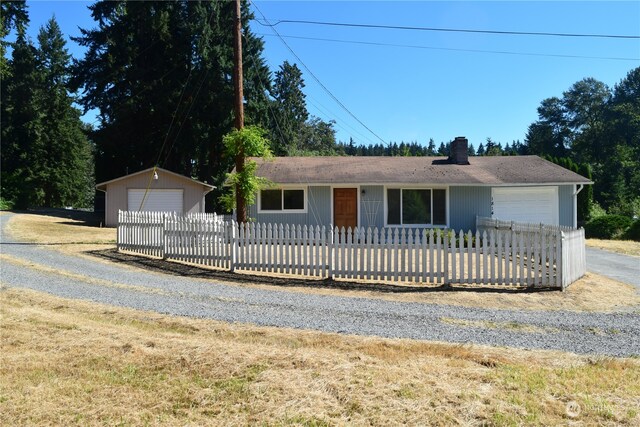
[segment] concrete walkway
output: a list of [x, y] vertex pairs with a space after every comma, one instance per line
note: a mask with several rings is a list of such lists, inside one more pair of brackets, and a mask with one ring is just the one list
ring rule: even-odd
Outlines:
[[610, 278], [616, 280], [633, 285], [640, 291], [640, 258], [632, 256], [624, 255], [593, 248], [587, 247], [586, 252], [587, 270]]

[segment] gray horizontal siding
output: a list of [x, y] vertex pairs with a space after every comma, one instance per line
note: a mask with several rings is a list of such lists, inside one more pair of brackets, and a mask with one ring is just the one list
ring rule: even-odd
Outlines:
[[573, 221], [573, 206], [574, 202], [573, 191], [573, 185], [559, 185], [558, 188], [558, 195], [559, 199], [558, 203], [559, 209], [559, 225], [564, 226], [574, 226]]
[[360, 225], [364, 227], [377, 227], [380, 229], [384, 227], [384, 187], [380, 185], [375, 186], [360, 186]]
[[[475, 231], [475, 224], [476, 216], [491, 217], [491, 186], [452, 186], [448, 188], [449, 203], [448, 210], [449, 222], [448, 227], [455, 230]], [[306, 213], [280, 213], [258, 214], [256, 204], [250, 208], [250, 216], [259, 222], [274, 223], [285, 223], [297, 225], [330, 225], [332, 221], [331, 202], [332, 192], [330, 186], [309, 186]], [[364, 185], [359, 187], [360, 194], [359, 215], [360, 225], [364, 227], [373, 227], [384, 228], [385, 207], [384, 202], [384, 185]], [[561, 185], [558, 192], [559, 202], [559, 225], [573, 226], [573, 185]]]
[[273, 213], [258, 213], [257, 207], [257, 203], [253, 205], [249, 208], [249, 217], [260, 223], [287, 224], [295, 225], [320, 226], [324, 225], [328, 226], [331, 222], [331, 190], [329, 186], [309, 186], [307, 193], [307, 213], [289, 213], [285, 212]]
[[450, 220], [449, 227], [455, 230], [470, 230], [475, 232], [475, 222], [476, 216], [491, 217], [491, 187], [467, 187], [453, 186], [449, 188], [449, 206], [450, 212], [449, 216]]
[[331, 202], [331, 188], [328, 186], [310, 186], [308, 194], [308, 209], [307, 209], [309, 225], [324, 225], [328, 226], [332, 223]]

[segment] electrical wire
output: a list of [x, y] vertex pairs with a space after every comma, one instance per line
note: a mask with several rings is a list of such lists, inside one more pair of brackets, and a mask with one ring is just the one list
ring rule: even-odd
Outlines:
[[[175, 120], [176, 116], [184, 95], [193, 71], [193, 67], [190, 67], [189, 73], [183, 87], [175, 109], [168, 129], [160, 149], [158, 153], [158, 156], [156, 160], [156, 165], [159, 164], [160, 159], [165, 146], [168, 139]], [[170, 149], [167, 151], [170, 152]]]
[[[139, 209], [141, 211], [150, 188], [153, 178], [157, 176], [157, 170], [162, 153], [167, 142], [182, 100], [193, 71], [193, 67], [190, 67], [189, 73], [183, 87], [169, 126], [162, 145], [159, 151], [149, 182], [142, 199]], [[163, 164], [167, 161], [170, 153], [182, 129], [185, 120], [191, 112], [191, 110], [208, 74], [208, 69], [203, 79], [195, 94], [185, 115], [173, 141], [169, 147], [165, 158]], [[215, 10], [212, 10], [208, 22], [210, 24], [212, 18]], [[173, 68], [178, 68], [179, 65]], [[147, 50], [148, 46], [143, 52]], [[172, 70], [166, 74], [169, 74]]]
[[[316, 103], [309, 99], [304, 100], [312, 105], [320, 113], [330, 120], [334, 120], [335, 124], [347, 133], [355, 132], [357, 135], [374, 146], [375, 142], [360, 132], [348, 123], [349, 122], [344, 121], [344, 125], [348, 126], [352, 130], [350, 131], [341, 124], [342, 120], [339, 116], [321, 103], [313, 96], [307, 93], [306, 96], [316, 101]], [[274, 120], [282, 143], [286, 144], [282, 130], [270, 103], [268, 104], [268, 108]], [[257, 68], [256, 60], [253, 54], [248, 52], [254, 68]], [[258, 72], [257, 76], [264, 91], [266, 91], [266, 87]], [[273, 65], [267, 59], [267, 63], [274, 69]], [[247, 42], [251, 41], [243, 35], [243, 37]], [[288, 120], [286, 116], [283, 119]], [[269, 34], [269, 36], [275, 36], [270, 34]]]
[[265, 17], [264, 22], [255, 20], [261, 25], [273, 28], [278, 25], [287, 23], [347, 27], [403, 30], [420, 31], [443, 32], [474, 33], [501, 35], [517, 35], [540, 36], [563, 37], [596, 38], [635, 39], [640, 39], [640, 36], [632, 35], [594, 34], [566, 33], [542, 32], [509, 31], [499, 30], [488, 30], [466, 29], [427, 27], [368, 24], [346, 23], [320, 21], [300, 20], [292, 20], [286, 19], [282, 20], [278, 20], [274, 23], [270, 23]]
[[[272, 116], [279, 134], [282, 145], [286, 145], [286, 142], [284, 138], [284, 135], [281, 129], [277, 116], [273, 110], [271, 102], [267, 102], [268, 109]], [[248, 53], [254, 68], [257, 70], [258, 66], [256, 59], [251, 51], [247, 50], [247, 54]], [[261, 86], [262, 86], [263, 92], [267, 92], [266, 87], [259, 72], [256, 72], [256, 76], [257, 76]], [[243, 37], [247, 42], [251, 42], [247, 37], [243, 35]]]
[[[332, 93], [306, 65], [302, 60], [293, 50], [275, 28], [276, 27], [271, 26], [272, 31], [276, 34], [285, 46], [290, 52], [308, 72], [311, 76], [328, 95], [344, 110], [362, 126], [384, 144], [388, 144], [388, 142], [383, 139], [357, 117]], [[266, 22], [268, 22], [267, 18], [262, 12], [255, 2], [250, 2], [263, 17]]]
[[[309, 208], [317, 224], [321, 223], [315, 199], [312, 194], [310, 188], [309, 183], [307, 177], [307, 198], [309, 202]], [[284, 146], [286, 143], [285, 139], [276, 115], [272, 107], [271, 102], [267, 102], [268, 109], [272, 115], [282, 142]], [[249, 57], [254, 68], [257, 70], [258, 66], [257, 62], [253, 53], [249, 50], [247, 50]], [[256, 74], [260, 83], [262, 87], [263, 92], [266, 92], [266, 87], [261, 77], [259, 71]], [[247, 42], [251, 41], [244, 37]], [[285, 115], [285, 120], [289, 120], [286, 117]]]
[[[610, 60], [633, 61], [640, 61], [640, 58], [618, 57], [610, 57], [588, 56], [577, 55], [555, 54], [530, 53], [526, 52], [501, 51], [453, 48], [448, 48], [419, 45], [396, 44], [388, 43], [351, 40], [347, 40], [324, 38], [287, 35], [281, 35], [281, 37], [286, 38], [319, 41], [340, 43], [347, 44], [353, 44], [392, 47], [435, 50], [466, 52], [488, 53], [526, 56], [549, 57], [569, 58], [590, 59]], [[274, 37], [274, 34], [257, 33], [257, 35], [270, 37]]]
[[[342, 119], [335, 113], [322, 104], [313, 96], [310, 95], [308, 96], [312, 99], [307, 101], [319, 112], [331, 120], [334, 120], [336, 125], [348, 134], [354, 133], [358, 135], [358, 139], [366, 140], [371, 146], [377, 144], [373, 140], [356, 129], [352, 126], [346, 121], [342, 122]], [[350, 128], [351, 130], [346, 129], [341, 123]], [[331, 117], [335, 117], [335, 119], [331, 119]]]
[[173, 148], [173, 147], [177, 141], [183, 127], [189, 116], [197, 98], [209, 74], [209, 70], [207, 70], [204, 75], [195, 93], [192, 98], [188, 108], [181, 121], [181, 124], [172, 142], [167, 151], [166, 155], [162, 164], [165, 165]]

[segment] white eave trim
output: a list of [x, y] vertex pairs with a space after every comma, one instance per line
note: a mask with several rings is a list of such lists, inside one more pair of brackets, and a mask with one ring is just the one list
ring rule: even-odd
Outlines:
[[[106, 188], [104, 189], [98, 187], [105, 187], [108, 185], [118, 181], [133, 177], [134, 176], [146, 173], [154, 170], [154, 166], [141, 171], [136, 172], [116, 178], [103, 182], [99, 183], [95, 185], [96, 190], [106, 192]], [[206, 194], [216, 188], [215, 186], [194, 179], [159, 167], [156, 168], [156, 170], [162, 173], [166, 173], [190, 182], [201, 185], [207, 188]]]
[[411, 186], [453, 187], [459, 186], [470, 187], [511, 187], [548, 186], [573, 185], [592, 185], [593, 181], [583, 182], [552, 182], [538, 183], [534, 182], [528, 183], [444, 183], [422, 182], [358, 182], [354, 183], [322, 182], [314, 183], [316, 182], [292, 183], [280, 183], [272, 180], [275, 186], [292, 186], [296, 185], [317, 186], [377, 186], [400, 186], [404, 187]]

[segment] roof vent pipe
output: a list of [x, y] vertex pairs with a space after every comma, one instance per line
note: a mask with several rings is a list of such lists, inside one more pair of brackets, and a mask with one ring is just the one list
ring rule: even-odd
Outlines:
[[457, 137], [450, 143], [450, 154], [448, 160], [451, 164], [465, 165], [469, 165], [468, 156], [468, 141], [466, 137]]

